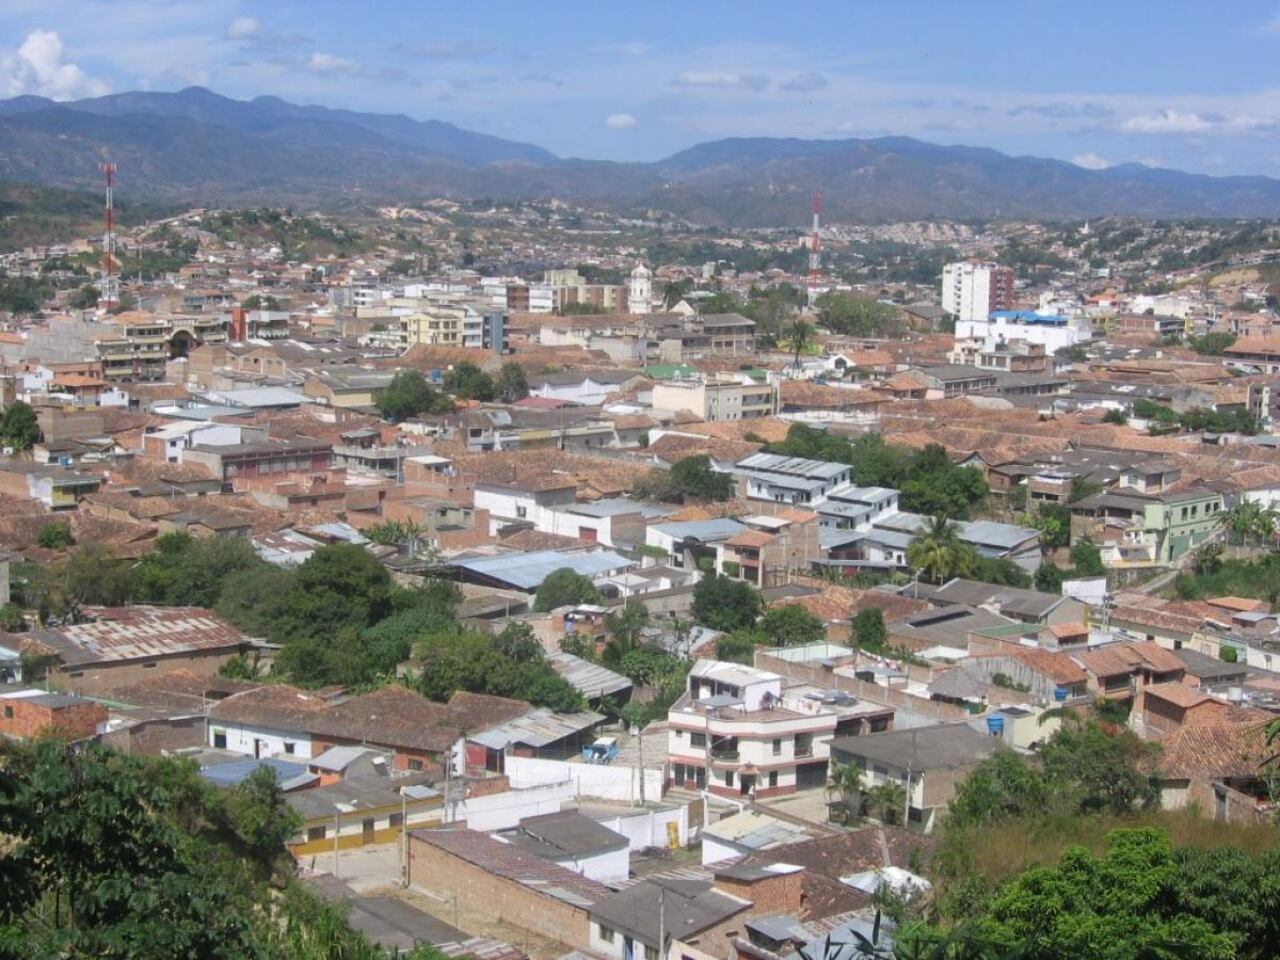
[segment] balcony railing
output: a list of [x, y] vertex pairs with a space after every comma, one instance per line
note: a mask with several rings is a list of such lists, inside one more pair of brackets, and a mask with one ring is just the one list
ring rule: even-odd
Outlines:
[[799, 758], [807, 758], [813, 756], [814, 751], [812, 746], [796, 746], [794, 753], [794, 757]]
[[732, 761], [737, 762], [740, 758], [740, 751], [736, 748], [729, 748], [713, 747], [710, 751], [711, 759], [725, 761]]

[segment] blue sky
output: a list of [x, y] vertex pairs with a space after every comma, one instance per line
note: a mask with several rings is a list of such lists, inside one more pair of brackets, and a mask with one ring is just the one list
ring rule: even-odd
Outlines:
[[268, 2], [241, 0], [5, 0], [0, 5], [0, 97], [35, 92], [60, 99], [137, 89], [172, 90], [196, 83], [240, 99], [268, 93], [296, 101], [447, 120], [468, 128], [540, 144], [561, 155], [626, 160], [653, 160], [692, 144], [727, 136], [863, 137], [893, 134], [1068, 159], [1091, 167], [1133, 161], [1213, 173], [1280, 173], [1280, 1], [1081, 0], [944, 3], [810, 0], [804, 4], [708, 0], [627, 4], [603, 0], [460, 3], [396, 0]]

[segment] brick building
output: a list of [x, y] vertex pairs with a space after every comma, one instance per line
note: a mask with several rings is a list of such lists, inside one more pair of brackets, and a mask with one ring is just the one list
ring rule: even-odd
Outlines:
[[486, 912], [496, 919], [577, 949], [586, 949], [589, 943], [590, 911], [594, 904], [610, 895], [609, 889], [600, 883], [482, 833], [466, 829], [452, 828], [435, 830], [419, 830], [409, 833], [409, 884], [452, 898], [486, 906]]
[[108, 694], [117, 688], [135, 684], [157, 672], [183, 669], [198, 675], [215, 675], [225, 662], [256, 647], [256, 642], [205, 608], [136, 606], [123, 608], [85, 608], [80, 612], [87, 622], [34, 631], [17, 638], [27, 653], [49, 656], [48, 678], [54, 687], [80, 694]]
[[18, 740], [29, 740], [51, 735], [73, 740], [78, 740], [94, 736], [107, 721], [108, 711], [103, 704], [72, 696], [32, 689], [0, 694], [0, 736]]

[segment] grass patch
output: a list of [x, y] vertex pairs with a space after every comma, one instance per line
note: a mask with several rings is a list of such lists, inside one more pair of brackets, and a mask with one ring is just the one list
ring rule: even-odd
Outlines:
[[1280, 555], [1270, 553], [1256, 562], [1238, 559], [1224, 560], [1219, 568], [1212, 573], [1190, 574], [1180, 574], [1175, 580], [1173, 586], [1176, 595], [1181, 599], [1194, 600], [1229, 595], [1274, 601], [1280, 594]]
[[[1188, 811], [1164, 811], [1156, 810], [1121, 816], [1105, 815], [1063, 817], [1045, 821], [1003, 821], [943, 837], [940, 852], [955, 866], [962, 866], [965, 873], [980, 875], [996, 885], [1032, 867], [1057, 864], [1064, 849], [1082, 845], [1097, 857], [1107, 849], [1107, 834], [1116, 829], [1157, 828], [1167, 832], [1175, 848], [1188, 847], [1211, 849], [1227, 846], [1240, 848], [1254, 854], [1280, 847], [1280, 833], [1273, 826], [1218, 823]], [[963, 863], [954, 863], [953, 857], [958, 857]]]

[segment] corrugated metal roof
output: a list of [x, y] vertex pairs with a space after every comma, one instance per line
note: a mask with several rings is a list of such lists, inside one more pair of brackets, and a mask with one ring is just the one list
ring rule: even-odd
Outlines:
[[504, 582], [525, 590], [534, 590], [552, 573], [561, 568], [568, 568], [581, 575], [591, 577], [636, 566], [636, 562], [611, 551], [584, 551], [563, 553], [549, 550], [530, 553], [515, 553], [453, 560], [451, 565], [480, 575]]
[[511, 744], [522, 744], [534, 747], [543, 747], [588, 729], [604, 721], [604, 716], [593, 711], [585, 711], [569, 714], [558, 714], [547, 708], [540, 708], [467, 738], [472, 741], [494, 749], [504, 749]]
[[587, 697], [599, 697], [612, 695], [631, 688], [633, 684], [628, 678], [604, 667], [566, 652], [558, 652], [547, 655], [546, 659], [555, 670], [568, 682]]

